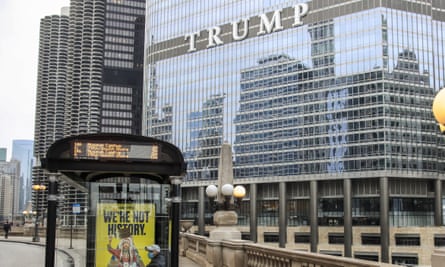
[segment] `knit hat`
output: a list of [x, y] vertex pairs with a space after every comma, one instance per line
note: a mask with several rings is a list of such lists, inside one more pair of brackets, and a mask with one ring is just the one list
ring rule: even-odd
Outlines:
[[147, 246], [145, 246], [145, 250], [149, 251], [153, 251], [160, 252], [161, 250], [159, 246], [160, 245], [154, 244], [153, 245]]

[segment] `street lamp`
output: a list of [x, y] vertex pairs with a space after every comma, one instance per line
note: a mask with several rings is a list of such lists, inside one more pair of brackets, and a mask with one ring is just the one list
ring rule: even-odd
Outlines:
[[33, 185], [32, 188], [35, 192], [36, 190], [36, 211], [35, 224], [34, 235], [32, 241], [35, 242], [39, 242], [40, 240], [38, 232], [39, 213], [39, 200], [40, 192], [46, 190], [46, 186], [44, 185]]
[[435, 118], [439, 125], [439, 130], [440, 128], [441, 133], [445, 134], [445, 88], [440, 90], [439, 91], [436, 95], [433, 101], [432, 110]]
[[[224, 199], [220, 199], [216, 205], [214, 203], [215, 198], [217, 198], [218, 194], [218, 187], [214, 184], [207, 186], [206, 191], [206, 196], [210, 199], [212, 206], [217, 210], [234, 210], [241, 205], [241, 200], [245, 197], [246, 193], [246, 189], [242, 185], [238, 185], [234, 187], [232, 184], [225, 184], [221, 186], [221, 194]], [[232, 204], [232, 196], [236, 200]]]

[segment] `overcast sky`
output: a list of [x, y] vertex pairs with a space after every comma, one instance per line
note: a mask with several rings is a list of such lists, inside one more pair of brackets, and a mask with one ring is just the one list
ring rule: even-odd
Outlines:
[[69, 0], [0, 0], [0, 90], [0, 147], [7, 148], [8, 152], [7, 160], [9, 160], [12, 150], [12, 141], [18, 139], [24, 139], [33, 140], [34, 136], [34, 120], [36, 88], [39, 32], [40, 19], [48, 15], [60, 14], [61, 7], [69, 6]]

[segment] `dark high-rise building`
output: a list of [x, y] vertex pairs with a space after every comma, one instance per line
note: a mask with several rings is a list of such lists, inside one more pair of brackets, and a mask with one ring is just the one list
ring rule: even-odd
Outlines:
[[[189, 167], [183, 189], [183, 216], [191, 219], [210, 212], [201, 212], [202, 188], [216, 182], [220, 143], [226, 141], [232, 145], [235, 183], [246, 185], [248, 193], [239, 210], [239, 226], [245, 237], [258, 242], [273, 243], [290, 248], [401, 264], [428, 265], [431, 251], [422, 248], [440, 246], [444, 240], [443, 222], [443, 192], [445, 143], [432, 116], [431, 105], [436, 91], [444, 86], [445, 74], [445, 4], [440, 1], [414, 1], [404, 0], [384, 1], [362, 0], [322, 1], [196, 1], [189, 0], [174, 4], [169, 1], [156, 1], [148, 5], [147, 13], [145, 78], [146, 108], [145, 134], [172, 142], [183, 151]], [[168, 118], [168, 124], [158, 118]]]
[[[40, 35], [39, 74], [38, 78], [35, 141], [35, 154], [38, 161], [44, 157], [49, 146], [55, 141], [67, 136], [89, 133], [118, 133], [140, 135], [142, 124], [143, 56], [145, 17], [145, 0], [95, 0], [91, 1], [79, 0], [72, 0], [68, 12], [61, 16], [53, 16], [42, 18]], [[68, 183], [61, 183], [58, 190], [66, 197], [59, 203], [60, 217], [62, 225], [74, 224], [85, 225], [87, 215], [76, 216], [74, 223], [70, 218], [73, 203], [80, 204], [83, 211], [86, 206], [86, 194]], [[33, 184], [47, 184], [46, 174], [37, 166], [34, 170]], [[45, 203], [45, 196], [40, 199]]]
[[73, 0], [70, 7], [70, 33], [69, 38], [71, 46], [69, 52], [67, 88], [68, 88], [65, 112], [65, 136], [86, 133], [94, 133], [103, 132], [114, 133], [141, 134], [142, 94], [142, 82], [145, 0], [129, 0], [125, 1], [111, 0], [97, 0], [93, 1]]

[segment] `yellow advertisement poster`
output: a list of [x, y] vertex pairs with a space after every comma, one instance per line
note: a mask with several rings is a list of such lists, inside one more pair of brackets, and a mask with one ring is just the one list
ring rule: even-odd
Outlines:
[[96, 254], [95, 267], [145, 267], [149, 260], [144, 247], [154, 243], [155, 225], [155, 205], [147, 203], [139, 204], [129, 204], [99, 203], [97, 207], [96, 226]]

